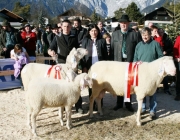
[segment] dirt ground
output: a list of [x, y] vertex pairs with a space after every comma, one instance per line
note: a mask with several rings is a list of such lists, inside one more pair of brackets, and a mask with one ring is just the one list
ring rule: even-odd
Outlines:
[[[73, 106], [72, 122], [74, 126], [73, 128], [69, 130], [64, 126], [62, 127], [59, 122], [57, 108], [43, 109], [40, 113], [37, 118], [37, 131], [38, 137], [33, 137], [32, 133], [28, 128], [26, 124], [27, 119], [26, 116], [25, 92], [20, 89], [16, 89], [0, 91], [0, 140], [31, 140], [29, 139], [38, 140], [121, 140], [125, 139], [132, 140], [151, 140], [149, 139], [158, 140], [180, 140], [180, 101], [174, 101], [175, 93], [175, 89], [171, 88], [172, 95], [166, 95], [161, 88], [157, 94], [157, 100], [158, 104], [157, 109], [157, 113], [158, 119], [151, 121], [148, 116], [148, 113], [142, 116], [142, 122], [143, 122], [141, 127], [136, 127], [136, 113], [129, 112], [124, 108], [114, 112], [112, 108], [115, 106], [116, 101], [116, 97], [114, 97], [110, 94], [106, 94], [104, 98], [104, 104], [103, 108], [104, 116], [99, 116], [98, 112], [94, 112], [94, 118], [90, 119], [87, 114], [88, 108], [89, 103], [88, 94], [86, 93], [82, 95], [83, 99], [83, 107], [85, 111], [83, 115], [76, 113]], [[137, 111], [137, 103], [134, 94], [133, 97], [133, 106]]]

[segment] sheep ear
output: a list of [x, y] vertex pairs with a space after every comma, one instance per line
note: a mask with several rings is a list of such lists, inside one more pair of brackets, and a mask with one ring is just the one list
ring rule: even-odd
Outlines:
[[77, 67], [77, 62], [75, 57], [74, 55], [71, 59], [72, 67], [73, 69]]
[[160, 76], [163, 76], [165, 71], [164, 66], [164, 61], [163, 63], [160, 67], [158, 73]]
[[77, 56], [77, 50], [75, 50], [73, 54], [75, 56]]

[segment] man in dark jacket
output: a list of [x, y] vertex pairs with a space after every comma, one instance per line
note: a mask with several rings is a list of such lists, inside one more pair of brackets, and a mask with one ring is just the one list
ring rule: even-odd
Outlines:
[[55, 36], [58, 35], [58, 28], [57, 24], [53, 24], [51, 27], [51, 32], [48, 34], [47, 39], [49, 43], [49, 46], [51, 44]]
[[[52, 32], [51, 29], [51, 24], [47, 24], [45, 28], [45, 32], [44, 30], [42, 37], [42, 41], [44, 49], [43, 50], [43, 54], [45, 57], [49, 57], [48, 52], [47, 53], [49, 46], [49, 44], [47, 36]], [[47, 60], [46, 61], [45, 59], [45, 64], [50, 64], [52, 63], [48, 63], [50, 62]], [[53, 60], [49, 61], [51, 62]]]
[[77, 36], [78, 37], [78, 41], [80, 47], [82, 43], [82, 41], [87, 32], [87, 29], [83, 28], [81, 25], [81, 20], [79, 18], [75, 18], [73, 22], [74, 23], [73, 26], [74, 26], [71, 30], [71, 34]]
[[76, 36], [71, 34], [71, 32], [70, 34], [71, 28], [72, 26], [70, 21], [68, 20], [64, 20], [62, 23], [62, 29], [63, 31], [61, 36], [60, 37], [56, 35], [53, 40], [51, 44], [50, 45], [48, 52], [49, 55], [52, 56], [56, 55], [57, 53], [58, 57], [58, 62], [61, 63], [65, 63], [66, 61], [66, 59], [70, 52], [74, 47], [77, 48], [79, 47], [78, 41]]
[[1, 56], [4, 56], [6, 58], [10, 58], [10, 52], [13, 48], [14, 49], [15, 44], [20, 43], [21, 43], [20, 41], [20, 37], [18, 35], [18, 31], [12, 27], [11, 27], [10, 23], [6, 20], [4, 21], [3, 21], [2, 25], [2, 29], [0, 35], [0, 48]]
[[[71, 22], [68, 20], [64, 20], [62, 23], [62, 32], [61, 36], [58, 36], [56, 35], [53, 40], [51, 44], [50, 45], [48, 52], [49, 55], [51, 56], [58, 55], [58, 62], [61, 63], [66, 63], [66, 59], [70, 52], [74, 47], [77, 48], [79, 47], [78, 40], [76, 37], [76, 36], [70, 34], [71, 29], [72, 25], [71, 27]], [[81, 95], [78, 101], [75, 105], [76, 109], [77, 112], [82, 114], [83, 113], [82, 104], [82, 98]]]
[[[119, 20], [120, 26], [120, 30], [118, 30], [112, 33], [111, 43], [112, 51], [112, 58], [114, 61], [127, 62], [133, 62], [134, 54], [136, 45], [142, 40], [141, 36], [139, 32], [134, 32], [134, 31], [129, 29], [128, 27], [130, 22], [128, 15], [124, 14], [123, 14], [121, 18]], [[114, 106], [114, 110], [117, 110], [123, 107], [123, 96], [117, 96], [117, 102], [115, 108]], [[125, 104], [127, 109], [132, 112], [135, 110], [132, 107], [132, 106], [131, 102], [126, 102]]]

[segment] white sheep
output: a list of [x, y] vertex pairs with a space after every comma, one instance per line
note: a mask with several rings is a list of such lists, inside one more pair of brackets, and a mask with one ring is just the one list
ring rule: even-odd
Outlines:
[[[75, 71], [77, 71], [77, 66], [81, 58], [83, 58], [88, 53], [86, 49], [82, 48], [78, 48], [77, 51], [74, 47], [68, 56], [67, 55], [66, 63], [64, 64], [58, 64], [54, 66], [50, 72], [49, 77], [55, 77], [56, 71], [57, 69], [57, 72], [60, 71], [61, 79], [65, 79], [66, 77], [66, 71], [70, 68], [71, 68]], [[26, 91], [29, 83], [31, 79], [39, 77], [48, 77], [48, 71], [52, 66], [50, 65], [34, 63], [30, 63], [26, 65], [25, 65], [21, 72], [21, 76], [24, 88], [25, 92]]]
[[[98, 112], [102, 115], [103, 115], [101, 107], [101, 103], [100, 101], [106, 91], [114, 95], [117, 95], [124, 96], [125, 80], [125, 73], [127, 70], [127, 62], [104, 61], [103, 61], [101, 61], [96, 63], [90, 68], [89, 75], [92, 79], [93, 81], [92, 94], [90, 98], [90, 107], [89, 112], [91, 118], [93, 115], [93, 104], [95, 99], [96, 99], [98, 106]], [[143, 62], [143, 63], [139, 65], [138, 74], [138, 79], [139, 83], [138, 86], [131, 86], [131, 94], [136, 94], [136, 96], [138, 103], [137, 120], [137, 125], [140, 126], [141, 124], [141, 120], [140, 122], [141, 117], [141, 113], [143, 98], [146, 96], [150, 96], [154, 94], [157, 88], [165, 76], [169, 74], [170, 75], [175, 75], [176, 71], [172, 57], [165, 56], [163, 57], [158, 59], [154, 61], [149, 63], [147, 62]]]
[[26, 93], [26, 103], [28, 110], [28, 115], [27, 113], [28, 121], [28, 125], [31, 129], [31, 120], [32, 122], [32, 132], [35, 136], [37, 135], [36, 130], [36, 118], [43, 106], [46, 107], [61, 107], [60, 111], [59, 112], [61, 125], [63, 126], [63, 116], [64, 106], [65, 108], [67, 120], [66, 126], [69, 130], [72, 126], [71, 117], [71, 109], [74, 104], [78, 101], [80, 94], [83, 89], [88, 86], [91, 88], [92, 86], [92, 81], [86, 73], [82, 73], [82, 74], [76, 76], [73, 82], [69, 82], [65, 80], [59, 80], [51, 78], [35, 78], [31, 80], [28, 86], [28, 89]]

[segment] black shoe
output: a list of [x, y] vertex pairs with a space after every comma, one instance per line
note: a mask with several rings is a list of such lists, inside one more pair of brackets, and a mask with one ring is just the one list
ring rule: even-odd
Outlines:
[[119, 109], [124, 107], [117, 105], [112, 109], [116, 111]]
[[166, 94], [172, 95], [170, 91], [165, 91], [165, 95]]
[[127, 110], [131, 112], [134, 112], [134, 108], [133, 110], [132, 106], [128, 107], [126, 107]]
[[146, 114], [146, 110], [142, 110], [141, 112], [141, 116], [142, 115]]
[[149, 118], [152, 120], [156, 119], [156, 114], [154, 112], [150, 112]]
[[80, 109], [76, 109], [76, 112], [80, 114], [83, 114], [84, 112], [82, 108], [78, 108]]
[[174, 100], [176, 101], [180, 101], [180, 95], [179, 95], [175, 97]]

